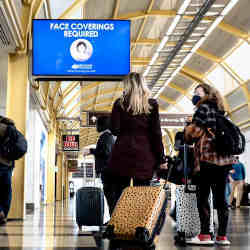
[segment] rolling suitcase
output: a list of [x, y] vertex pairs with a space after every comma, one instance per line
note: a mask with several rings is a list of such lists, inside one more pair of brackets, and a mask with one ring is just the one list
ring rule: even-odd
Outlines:
[[[183, 148], [184, 152], [183, 156], [184, 156], [183, 162], [184, 168], [184, 185], [177, 185], [176, 190], [176, 221], [177, 235], [175, 238], [176, 243], [185, 245], [188, 238], [192, 238], [200, 233], [200, 219], [197, 204], [197, 186], [192, 184], [189, 175], [191, 174], [191, 170], [188, 167], [188, 148], [191, 147], [185, 144], [182, 146], [178, 146]], [[210, 215], [211, 213], [210, 220], [210, 227], [209, 225], [211, 235], [214, 235], [213, 202], [212, 192], [211, 191], [209, 197]]]
[[83, 167], [85, 171], [83, 172], [85, 177], [84, 182], [85, 180], [85, 186], [79, 189], [76, 194], [76, 221], [80, 231], [82, 226], [101, 226], [103, 225], [104, 217], [104, 195], [103, 191], [100, 187], [90, 186], [86, 186], [86, 183], [91, 182], [95, 184], [95, 172], [94, 165], [86, 165]]
[[[136, 245], [142, 246], [145, 249], [155, 249], [154, 238], [159, 235], [164, 224], [166, 216], [166, 210], [168, 201], [167, 192], [167, 179], [164, 184], [158, 187], [150, 186], [145, 186], [129, 187], [125, 188], [113, 212], [105, 232], [104, 231], [103, 237], [112, 240], [112, 244], [117, 244], [117, 246]], [[171, 169], [169, 169], [168, 176], [170, 175]]]

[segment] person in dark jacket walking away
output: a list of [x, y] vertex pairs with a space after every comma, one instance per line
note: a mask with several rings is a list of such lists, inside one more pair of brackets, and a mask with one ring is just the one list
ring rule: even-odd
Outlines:
[[226, 238], [229, 213], [228, 206], [225, 195], [226, 184], [228, 173], [235, 161], [234, 156], [222, 156], [217, 153], [212, 142], [213, 135], [215, 134], [216, 128], [216, 113], [218, 112], [224, 115], [224, 110], [223, 99], [217, 90], [209, 85], [204, 83], [197, 86], [192, 101], [196, 108], [191, 124], [185, 128], [185, 138], [187, 142], [194, 143], [195, 164], [194, 171], [195, 174], [199, 174], [199, 178], [197, 199], [201, 225], [201, 233], [196, 237], [190, 240], [188, 243], [195, 244], [215, 244], [209, 233], [209, 229], [210, 213], [208, 199], [211, 188], [217, 207], [219, 225], [218, 232], [216, 239], [216, 243], [222, 245], [230, 245], [230, 241]]
[[104, 185], [104, 172], [107, 168], [108, 164], [108, 160], [109, 160], [113, 145], [114, 145], [115, 139], [110, 130], [110, 118], [106, 116], [101, 116], [97, 119], [96, 126], [97, 132], [101, 133], [97, 142], [96, 148], [91, 148], [84, 151], [84, 155], [93, 154], [95, 158], [95, 168], [97, 177], [101, 177], [103, 183]]
[[236, 189], [237, 189], [237, 193], [236, 200], [236, 208], [239, 208], [241, 203], [243, 192], [243, 188], [245, 181], [246, 174], [245, 173], [245, 168], [243, 164], [239, 161], [239, 157], [238, 156], [236, 157], [238, 162], [235, 164], [233, 164], [233, 168], [231, 176], [233, 180], [232, 185], [232, 191], [230, 197], [230, 203], [233, 209], [235, 206], [233, 205], [232, 204]]
[[129, 186], [131, 178], [133, 179], [134, 186], [145, 186], [150, 185], [150, 181], [153, 176], [154, 170], [161, 165], [162, 168], [168, 166], [165, 163], [164, 150], [162, 142], [162, 136], [159, 117], [159, 110], [157, 101], [153, 99], [150, 99], [150, 93], [139, 73], [130, 73], [124, 80], [124, 91], [122, 96], [116, 100], [113, 106], [111, 118], [111, 133], [118, 137], [114, 146], [107, 171], [107, 176], [109, 185], [108, 187], [110, 196], [106, 196], [109, 203], [111, 214], [124, 188]]
[[[0, 199], [0, 225], [5, 225], [7, 221], [7, 217], [10, 209], [12, 197], [12, 174], [14, 166], [14, 161], [7, 160], [7, 159], [3, 157], [0, 152], [0, 188], [1, 192]], [[0, 147], [1, 149], [1, 144], [4, 140], [7, 135], [8, 127], [10, 125], [14, 125], [13, 121], [7, 118], [0, 116]]]

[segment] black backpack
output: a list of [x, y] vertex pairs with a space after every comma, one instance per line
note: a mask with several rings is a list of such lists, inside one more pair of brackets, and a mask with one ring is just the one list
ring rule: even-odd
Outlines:
[[11, 161], [20, 159], [27, 151], [27, 141], [24, 136], [20, 131], [18, 131], [14, 125], [8, 125], [7, 129], [6, 134], [3, 140], [0, 144], [0, 155], [4, 158]]
[[216, 113], [216, 131], [214, 139], [215, 148], [218, 155], [227, 156], [235, 155], [239, 155], [243, 153], [245, 149], [245, 146], [246, 142], [245, 137], [237, 126], [223, 115], [219, 113]]

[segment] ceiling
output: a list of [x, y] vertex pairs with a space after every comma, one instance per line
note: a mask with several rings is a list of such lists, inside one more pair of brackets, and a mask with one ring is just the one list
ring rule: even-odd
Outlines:
[[[230, 59], [231, 54], [244, 44], [249, 47], [250, 35], [250, 17], [249, 13], [250, 5], [250, 0], [231, 1], [227, 0], [216, 0], [198, 25], [200, 29], [208, 27], [219, 17], [224, 19], [208, 34], [203, 33], [197, 29], [192, 32], [191, 38], [198, 34], [199, 38], [204, 37], [204, 42], [194, 51], [189, 59], [185, 61], [185, 58], [178, 62], [178, 72], [169, 79], [167, 84], [163, 83], [153, 94], [158, 100], [160, 107], [160, 112], [180, 112], [186, 113], [187, 106], [191, 112], [189, 102], [194, 88], [200, 81], [205, 81], [216, 86], [219, 90], [222, 88], [216, 79], [218, 75], [212, 72], [220, 72], [226, 104], [229, 110], [231, 119], [237, 123], [242, 129], [249, 129], [250, 123], [250, 72], [243, 77], [226, 61]], [[134, 1], [118, 0], [102, 0], [100, 5], [100, 0], [44, 0], [44, 4], [36, 18], [89, 19], [131, 19], [131, 70], [144, 74], [148, 84], [155, 85], [157, 81], [153, 82], [145, 73], [152, 61], [169, 29], [173, 23], [183, 3], [189, 0], [138, 0]], [[80, 117], [80, 110], [86, 110], [111, 111], [112, 105], [122, 92], [122, 82], [116, 82], [70, 82], [54, 82], [43, 89], [51, 98], [52, 106], [57, 113], [57, 117]], [[75, 130], [80, 133], [81, 147], [96, 143], [98, 135], [94, 128], [80, 128], [80, 121], [60, 121], [61, 125], [71, 133]], [[195, 13], [197, 14], [205, 0], [191, 0], [188, 8], [184, 14], [180, 17], [183, 23], [193, 20]], [[166, 50], [173, 49], [182, 36], [173, 35], [178, 33], [175, 29], [162, 48]], [[233, 2], [237, 2], [229, 12], [223, 17], [222, 12], [225, 7]], [[181, 49], [190, 45], [190, 52], [194, 45], [190, 37], [183, 45]], [[153, 64], [166, 62], [167, 58], [159, 57]], [[175, 131], [168, 130], [166, 136], [170, 139]], [[184, 65], [179, 65], [184, 61]]]

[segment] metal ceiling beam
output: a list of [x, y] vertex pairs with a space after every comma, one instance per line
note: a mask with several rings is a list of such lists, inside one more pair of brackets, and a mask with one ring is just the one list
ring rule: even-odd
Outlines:
[[[148, 13], [146, 13], [142, 11], [133, 12], [118, 16], [117, 19], [125, 19], [136, 20], [141, 19], [146, 17], [144, 16], [155, 16], [170, 17], [174, 18], [177, 14], [178, 13], [174, 10], [153, 10]], [[217, 27], [224, 31], [233, 35], [234, 36], [242, 39], [248, 41], [248, 40], [250, 36], [247, 32], [241, 30], [233, 26], [222, 21]], [[212, 17], [204, 17], [203, 20], [213, 20], [216, 18]], [[183, 18], [188, 19], [192, 19], [195, 17], [193, 16], [183, 16]]]
[[[109, 89], [108, 89], [100, 91], [100, 93], [98, 94], [103, 95], [112, 93], [117, 90], [118, 92], [118, 90], [121, 91], [124, 89], [122, 88], [117, 88], [119, 89], [113, 88]], [[79, 102], [77, 106], [74, 107], [77, 108], [79, 106], [84, 105], [85, 101], [85, 100], [89, 100], [93, 98], [95, 98], [96, 94], [91, 94], [87, 96], [85, 96], [84, 100], [81, 100], [81, 102]], [[75, 115], [74, 113], [73, 117]]]
[[54, 88], [51, 96], [53, 103], [55, 102], [55, 98], [57, 93], [60, 88], [61, 84], [60, 80], [59, 82], [56, 82], [56, 84], [55, 88]]
[[164, 101], [168, 103], [169, 104], [176, 104], [176, 100], [175, 102], [174, 100], [163, 95], [160, 95], [159, 98]]
[[63, 93], [61, 98], [57, 101], [56, 106], [57, 113], [59, 111], [58, 109], [61, 104], [63, 104], [63, 100], [76, 88], [79, 83], [77, 82], [73, 82], [75, 83], [70, 84]]
[[71, 18], [71, 16], [75, 11], [79, 9], [79, 8], [84, 6], [88, 0], [75, 0], [73, 4], [62, 13], [58, 18], [59, 19], [67, 19]]
[[[210, 53], [205, 50], [201, 49], [198, 49], [194, 52], [197, 54], [205, 58], [214, 62], [219, 63], [223, 61], [223, 58], [220, 58]], [[159, 39], [141, 39], [137, 41], [132, 41], [132, 44], [143, 45], [157, 45], [159, 44], [161, 40]], [[167, 47], [168, 46], [175, 46], [176, 44], [176, 42], [168, 42], [164, 45]], [[182, 48], [183, 50], [186, 48]], [[184, 45], [187, 44], [186, 42]], [[136, 60], [135, 62], [137, 62]]]
[[[79, 97], [81, 93], [81, 89], [77, 91], [67, 102], [67, 103], [64, 104], [64, 110], [66, 110], [75, 100], [75, 99]], [[62, 115], [62, 111], [61, 114], [59, 115]]]
[[188, 93], [188, 89], [186, 90], [180, 87], [172, 82], [171, 81], [168, 85], [168, 87], [169, 87], [184, 95], [184, 96], [188, 96], [186, 97], [190, 98], [190, 95]]
[[[136, 40], [137, 41], [139, 40], [143, 32], [144, 28], [144, 27], [147, 21], [147, 17], [146, 15], [143, 19], [143, 21], [140, 27], [137, 35]], [[149, 13], [152, 9], [153, 5], [155, 1], [156, 0], [151, 0], [151, 1], [146, 11], [146, 13]], [[132, 47], [131, 52], [131, 56], [134, 52], [136, 47], [136, 45], [135, 43]]]
[[153, 80], [152, 82], [151, 80], [150, 86], [154, 87], [158, 80], [160, 80], [162, 76], [168, 67], [172, 62], [177, 54], [178, 54], [182, 47], [189, 38], [200, 22], [209, 10], [213, 4], [216, 0], [206, 0], [202, 5], [197, 13], [190, 23], [188, 25], [184, 32], [180, 38], [176, 43], [175, 47], [170, 51], [168, 56], [165, 60], [163, 65], [164, 66], [159, 69], [159, 71], [155, 76]]
[[118, 91], [122, 91], [123, 89], [124, 88], [120, 87], [120, 83], [117, 83], [117, 86], [114, 92], [113, 98], [112, 99], [112, 103], [111, 101], [110, 106], [112, 106], [116, 99], [116, 98]]
[[115, 4], [113, 12], [113, 19], [116, 19], [119, 11], [120, 5], [120, 0], [115, 0]]

